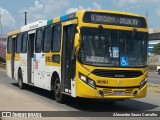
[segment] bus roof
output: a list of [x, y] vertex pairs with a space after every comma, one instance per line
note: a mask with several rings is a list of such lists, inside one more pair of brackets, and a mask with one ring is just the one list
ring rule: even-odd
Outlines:
[[34, 22], [21, 27], [21, 32], [29, 31], [34, 29], [37, 28], [47, 25], [47, 20], [40, 20], [35, 22]]
[[106, 13], [117, 14], [126, 15], [140, 17], [140, 15], [132, 13], [122, 11], [118, 11], [106, 10], [98, 10], [95, 9], [91, 10], [79, 10], [73, 13], [64, 15], [56, 18], [51, 19], [47, 21], [47, 25], [59, 22], [63, 22], [63, 21], [78, 17], [83, 15], [86, 11], [89, 12], [97, 12]]
[[78, 17], [82, 17], [85, 12], [97, 12], [106, 13], [117, 14], [124, 15], [133, 16], [140, 17], [140, 15], [132, 13], [120, 11], [106, 10], [98, 10], [95, 9], [91, 10], [79, 10], [73, 13], [64, 15], [59, 17], [48, 20], [40, 20], [26, 25], [22, 26], [20, 30], [16, 30], [8, 33], [7, 36], [13, 35], [18, 33], [27, 31], [32, 30], [36, 28], [43, 27], [41, 26], [49, 25], [54, 23], [61, 22], [71, 19]]
[[9, 36], [17, 34], [21, 32], [21, 30], [19, 29], [8, 33], [7, 36]]

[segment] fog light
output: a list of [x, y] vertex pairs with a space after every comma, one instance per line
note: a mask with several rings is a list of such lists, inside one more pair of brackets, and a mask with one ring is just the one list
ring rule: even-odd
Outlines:
[[102, 97], [104, 94], [102, 90], [99, 90], [99, 93]]
[[137, 90], [133, 92], [134, 97], [135, 96], [139, 93], [138, 92]]
[[145, 78], [145, 79], [141, 81], [140, 86], [140, 90], [147, 82], [147, 78]]

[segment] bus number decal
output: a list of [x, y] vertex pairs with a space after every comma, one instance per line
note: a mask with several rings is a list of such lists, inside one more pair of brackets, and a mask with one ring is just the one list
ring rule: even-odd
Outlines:
[[106, 80], [97, 80], [97, 83], [100, 84], [108, 84], [108, 81]]
[[52, 57], [48, 56], [46, 58], [46, 62], [52, 62]]

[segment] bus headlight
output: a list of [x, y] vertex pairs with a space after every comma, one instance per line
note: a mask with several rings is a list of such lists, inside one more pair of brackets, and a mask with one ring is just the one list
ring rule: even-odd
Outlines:
[[147, 78], [145, 78], [145, 79], [141, 81], [140, 86], [140, 90], [147, 82]]
[[95, 81], [94, 81], [89, 78], [88, 78], [80, 73], [79, 74], [79, 78], [84, 82], [93, 88], [96, 89], [96, 86]]
[[87, 77], [81, 74], [79, 74], [79, 78], [83, 81], [86, 82], [87, 81]]

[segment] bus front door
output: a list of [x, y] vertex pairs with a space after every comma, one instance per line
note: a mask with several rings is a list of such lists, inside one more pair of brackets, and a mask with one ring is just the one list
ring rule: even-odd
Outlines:
[[75, 31], [76, 25], [74, 24], [70, 25], [68, 25], [63, 27], [63, 43], [62, 58], [62, 81], [63, 91], [70, 93], [71, 91], [71, 81], [74, 79], [75, 75], [75, 60], [72, 60], [72, 54], [74, 46], [74, 41]]
[[16, 39], [17, 38], [12, 38], [12, 45], [11, 58], [11, 75], [13, 80], [15, 78], [14, 74], [15, 70], [15, 47], [16, 43], [15, 45]]
[[33, 63], [34, 49], [34, 39], [35, 33], [31, 33], [33, 34], [29, 34], [28, 44], [27, 51], [27, 77], [28, 83], [33, 83], [33, 77], [34, 79], [33, 74], [34, 76], [33, 72], [33, 68], [34, 64], [33, 66], [34, 61]]

